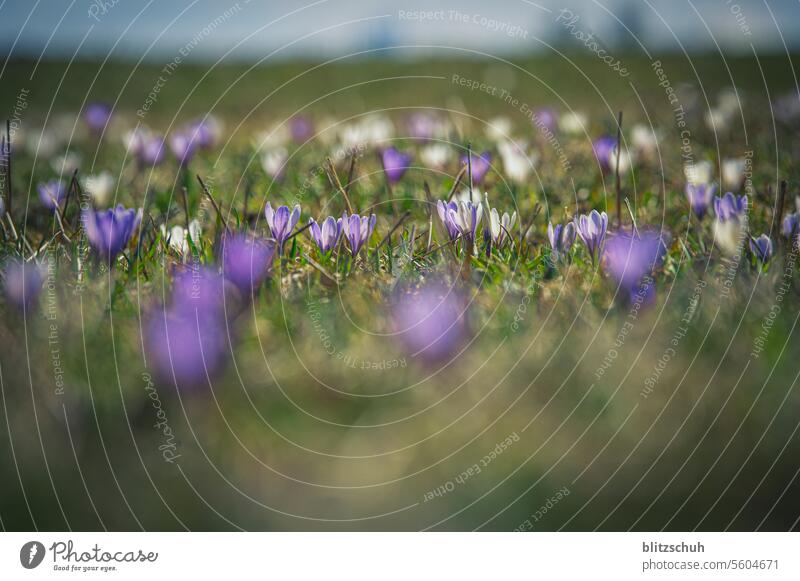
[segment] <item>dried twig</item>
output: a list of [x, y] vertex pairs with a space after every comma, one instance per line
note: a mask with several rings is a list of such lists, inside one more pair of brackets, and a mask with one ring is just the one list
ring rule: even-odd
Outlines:
[[198, 173], [196, 177], [204, 193], [210, 201], [223, 225], [225, 231], [228, 231], [228, 226], [219, 206], [218, 205], [210, 192], [201, 178]]
[[381, 241], [375, 249], [376, 250], [380, 249], [389, 239], [392, 235], [403, 222], [409, 217], [411, 213], [410, 211], [406, 211], [395, 224]]

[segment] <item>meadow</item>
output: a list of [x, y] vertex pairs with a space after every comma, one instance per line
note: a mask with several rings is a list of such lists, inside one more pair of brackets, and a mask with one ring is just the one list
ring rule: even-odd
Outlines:
[[2, 251], [4, 300], [0, 309], [0, 391], [2, 397], [0, 525], [6, 530], [789, 530], [800, 520], [797, 334], [798, 170], [800, 100], [785, 57], [625, 57], [628, 78], [583, 54], [527, 60], [365, 60], [205, 67], [182, 62], [140, 66], [123, 62], [7, 62], [0, 104], [10, 122], [2, 146]]

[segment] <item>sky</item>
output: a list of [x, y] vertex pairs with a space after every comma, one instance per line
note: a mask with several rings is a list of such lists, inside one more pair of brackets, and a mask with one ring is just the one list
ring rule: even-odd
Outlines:
[[490, 54], [510, 56], [548, 52], [555, 46], [580, 48], [590, 34], [604, 49], [632, 47], [639, 51], [722, 50], [728, 53], [772, 52], [800, 48], [800, 0], [493, 0], [285, 0], [281, 1], [237, 0], [0, 0], [0, 46], [4, 57], [60, 59], [83, 58], [114, 58], [132, 60], [165, 61], [180, 53], [190, 60], [282, 60], [301, 57], [315, 59], [357, 54], [378, 57], [409, 58], [435, 54], [445, 56]]

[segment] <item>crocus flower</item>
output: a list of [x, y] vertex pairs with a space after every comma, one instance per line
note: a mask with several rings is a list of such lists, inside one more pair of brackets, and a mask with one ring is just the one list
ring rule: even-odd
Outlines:
[[457, 238], [460, 234], [459, 230], [453, 222], [449, 218], [449, 214], [450, 210], [457, 211], [458, 206], [456, 202], [452, 201], [450, 202], [446, 202], [439, 200], [437, 203], [437, 212], [442, 223], [445, 227], [451, 240]]
[[290, 132], [293, 140], [297, 143], [303, 143], [310, 139], [314, 134], [314, 125], [308, 117], [302, 116], [297, 116], [292, 119], [290, 123]]
[[655, 156], [658, 150], [658, 146], [660, 138], [659, 132], [650, 126], [640, 123], [636, 123], [631, 129], [631, 142], [636, 151], [645, 156], [651, 158]]
[[190, 124], [188, 130], [189, 136], [196, 147], [206, 150], [212, 149], [216, 145], [222, 132], [222, 126], [219, 120], [211, 115]]
[[410, 116], [407, 123], [408, 135], [416, 139], [424, 140], [433, 138], [440, 131], [440, 123], [438, 119], [431, 114], [418, 112]]
[[112, 110], [108, 104], [100, 102], [95, 102], [88, 104], [84, 112], [84, 117], [87, 124], [92, 132], [99, 134], [103, 132], [111, 118]]
[[91, 197], [95, 206], [99, 207], [103, 207], [107, 206], [114, 191], [116, 183], [112, 174], [107, 171], [103, 171], [98, 174], [87, 176], [84, 182], [84, 187]]
[[601, 249], [607, 232], [608, 218], [606, 212], [599, 213], [593, 209], [589, 215], [581, 215], [575, 217], [575, 226], [577, 233], [585, 244], [593, 262]]
[[464, 238], [475, 242], [477, 230], [481, 221], [483, 209], [482, 204], [468, 201], [460, 201], [454, 203], [452, 202], [447, 205], [445, 215], [447, 222], [445, 224], [449, 232], [453, 229]]
[[206, 317], [217, 318], [224, 312], [225, 298], [230, 295], [230, 283], [216, 270], [193, 261], [186, 268], [174, 273], [170, 310], [180, 315], [193, 317], [197, 314]]
[[5, 275], [4, 286], [7, 303], [22, 311], [30, 310], [37, 302], [44, 282], [41, 268], [34, 262], [24, 262], [13, 260], [8, 262], [5, 268]]
[[638, 289], [644, 276], [648, 274], [660, 264], [666, 250], [662, 237], [658, 233], [649, 231], [631, 233], [627, 232], [619, 232], [609, 238], [605, 245], [603, 253], [603, 262], [604, 268], [619, 284], [628, 293]]
[[148, 361], [152, 364], [156, 375], [163, 381], [174, 385], [178, 391], [191, 392], [208, 385], [223, 368], [228, 350], [227, 336], [224, 324], [215, 317], [210, 317], [202, 313], [190, 314], [180, 313], [170, 309], [166, 310], [157, 309], [147, 318], [145, 340], [149, 356]]
[[731, 191], [739, 191], [745, 178], [746, 160], [743, 158], [727, 158], [722, 161], [721, 168], [721, 178], [722, 186]]
[[65, 185], [59, 180], [52, 180], [45, 183], [38, 184], [37, 188], [40, 199], [45, 207], [51, 210], [59, 208], [60, 204], [66, 195], [67, 189]]
[[[491, 165], [492, 157], [490, 151], [485, 151], [479, 155], [472, 154], [471, 159], [472, 178], [474, 184], [478, 184], [482, 183]], [[463, 167], [468, 164], [467, 156], [462, 156], [460, 162]], [[469, 176], [465, 176], [465, 182], [469, 184]]]
[[585, 113], [577, 111], [568, 111], [559, 117], [558, 124], [560, 130], [567, 134], [576, 135], [581, 133], [585, 133], [588, 122], [588, 118]]
[[373, 232], [376, 222], [376, 217], [374, 213], [369, 216], [363, 216], [354, 214], [349, 216], [345, 212], [342, 217], [342, 230], [347, 241], [352, 255], [356, 256], [360, 250], [366, 243]]
[[279, 250], [281, 253], [284, 244], [293, 231], [300, 217], [301, 211], [300, 206], [296, 204], [292, 210], [287, 206], [281, 206], [274, 210], [268, 201], [265, 208], [266, 220], [273, 238], [277, 241]]
[[321, 227], [313, 218], [309, 219], [309, 230], [314, 241], [322, 253], [326, 254], [332, 250], [338, 242], [342, 231], [342, 218], [337, 220], [332, 217], [327, 217], [323, 222]]
[[797, 226], [800, 226], [800, 213], [794, 212], [796, 213], [791, 213], [784, 217], [783, 223], [781, 229], [782, 235], [788, 239], [793, 240], [796, 245], [798, 241], [798, 233], [800, 233]]
[[558, 118], [557, 114], [553, 109], [547, 108], [541, 108], [534, 113], [533, 122], [537, 127], [543, 128], [552, 133], [556, 131], [558, 122]]
[[757, 238], [750, 238], [749, 245], [751, 252], [762, 265], [767, 264], [771, 259], [773, 252], [773, 243], [770, 237], [766, 234], [763, 234]]
[[270, 272], [275, 253], [275, 246], [273, 242], [252, 238], [242, 233], [226, 237], [223, 241], [223, 271], [226, 278], [238, 288], [243, 298], [249, 298], [254, 291], [261, 285]]
[[484, 237], [491, 240], [493, 245], [498, 248], [502, 247], [508, 239], [511, 230], [516, 222], [517, 215], [515, 211], [510, 215], [505, 211], [501, 217], [496, 208], [489, 208], [487, 200], [486, 205], [488, 211], [489, 223], [484, 231]]
[[103, 211], [85, 210], [82, 214], [82, 221], [89, 243], [102, 260], [110, 264], [115, 260], [117, 256], [128, 244], [141, 221], [142, 210], [126, 209], [119, 204], [116, 208]]
[[508, 179], [519, 184], [525, 183], [534, 167], [537, 160], [537, 156], [526, 153], [526, 144], [506, 141], [501, 143], [497, 146], [502, 159], [504, 172]]
[[730, 255], [735, 255], [739, 248], [744, 234], [748, 204], [746, 195], [736, 197], [733, 193], [729, 192], [722, 197], [714, 198], [714, 204], [716, 219], [714, 224], [715, 240], [723, 251]]
[[262, 153], [261, 158], [262, 166], [266, 174], [275, 180], [281, 180], [284, 174], [288, 157], [288, 153], [286, 149], [282, 147], [270, 149]]
[[694, 185], [700, 185], [712, 183], [714, 169], [710, 161], [706, 160], [702, 160], [694, 163], [687, 163], [684, 167], [684, 172], [687, 182]]
[[411, 155], [400, 151], [393, 147], [389, 147], [381, 152], [381, 156], [383, 167], [389, 183], [394, 184], [400, 181], [400, 180], [407, 170], [410, 164], [412, 157]]
[[608, 136], [603, 136], [593, 141], [593, 148], [594, 154], [603, 172], [613, 171], [615, 169], [616, 157], [617, 141], [614, 137]]
[[171, 134], [169, 138], [169, 144], [173, 154], [183, 168], [188, 165], [195, 153], [197, 148], [197, 143], [193, 138], [191, 132], [182, 131], [178, 131]]
[[576, 238], [576, 228], [574, 222], [567, 222], [565, 225], [559, 224], [554, 225], [549, 221], [547, 232], [552, 251], [551, 256], [554, 261], [558, 260], [567, 254], [571, 248]]
[[158, 165], [162, 162], [165, 156], [165, 142], [163, 137], [152, 132], [145, 127], [138, 127], [137, 129], [126, 134], [125, 139], [128, 151], [135, 156], [136, 160], [140, 167], [150, 167]]
[[434, 143], [423, 147], [420, 151], [420, 158], [425, 167], [440, 170], [447, 166], [453, 156], [453, 150], [444, 143]]
[[412, 357], [419, 357], [422, 362], [429, 363], [440, 362], [450, 357], [464, 345], [469, 333], [467, 315], [467, 304], [456, 291], [437, 284], [428, 284], [416, 293], [402, 294], [392, 311], [393, 330], [396, 338]]
[[685, 193], [692, 211], [694, 212], [698, 219], [702, 220], [713, 200], [716, 192], [716, 185], [703, 183], [699, 184], [687, 183], [685, 189]]
[[166, 225], [162, 224], [160, 228], [162, 236], [173, 250], [184, 259], [188, 258], [190, 251], [190, 240], [193, 245], [198, 246], [200, 241], [201, 231], [200, 223], [195, 219], [190, 222], [187, 229], [180, 225], [175, 225], [168, 230]]

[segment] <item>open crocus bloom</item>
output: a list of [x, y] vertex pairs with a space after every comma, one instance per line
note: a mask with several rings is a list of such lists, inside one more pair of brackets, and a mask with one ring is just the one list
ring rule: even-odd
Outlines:
[[437, 207], [440, 217], [443, 221], [452, 239], [460, 235], [465, 238], [474, 242], [479, 224], [482, 217], [483, 207], [481, 203], [476, 203], [468, 201], [464, 201], [444, 203], [440, 201]]
[[312, 217], [309, 221], [309, 228], [312, 238], [322, 253], [326, 254], [332, 250], [338, 242], [342, 231], [342, 218], [337, 220], [329, 216], [323, 222], [321, 227]]
[[280, 250], [286, 240], [292, 233], [300, 217], [301, 211], [300, 206], [296, 205], [290, 210], [288, 206], [281, 206], [274, 210], [268, 201], [265, 208], [265, 215], [268, 226], [273, 237], [278, 243]]
[[376, 218], [375, 214], [361, 216], [356, 214], [349, 215], [345, 212], [342, 217], [342, 230], [347, 241], [352, 255], [356, 256], [360, 250], [366, 243], [374, 230], [376, 222]]
[[128, 244], [141, 221], [142, 210], [126, 209], [119, 204], [116, 208], [102, 211], [87, 210], [82, 213], [82, 221], [89, 243], [101, 259], [110, 264], [115, 260], [117, 256]]

